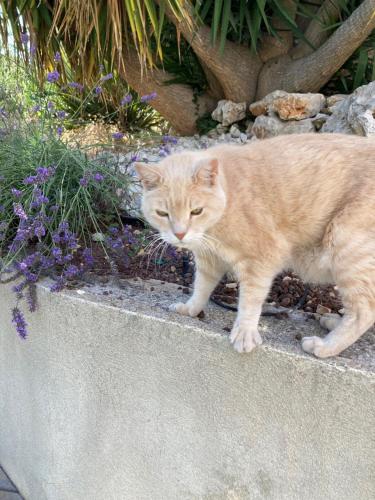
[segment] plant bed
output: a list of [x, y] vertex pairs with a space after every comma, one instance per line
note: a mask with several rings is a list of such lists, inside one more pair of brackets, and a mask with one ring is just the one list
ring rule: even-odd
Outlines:
[[[160, 255], [154, 255], [154, 249], [146, 250], [140, 241], [146, 241], [150, 235], [144, 236], [137, 222], [134, 226], [126, 226], [133, 236], [130, 243], [125, 243], [122, 252], [107, 256], [99, 245], [94, 252], [95, 268], [89, 273], [101, 277], [102, 281], [114, 277], [128, 279], [132, 278], [153, 279], [178, 284], [186, 294], [191, 294], [194, 276], [194, 262], [193, 257], [189, 252], [167, 247], [159, 251]], [[341, 312], [343, 307], [336, 288], [332, 285], [322, 286], [306, 284], [294, 273], [286, 271], [276, 277], [268, 297], [267, 302], [279, 308], [299, 309], [305, 312], [322, 314], [331, 312], [336, 313]], [[212, 295], [213, 301], [226, 308], [235, 309], [238, 297], [238, 284], [229, 276], [225, 276], [216, 288]], [[131, 257], [123, 257], [132, 253], [132, 244], [137, 248]], [[70, 282], [70, 286], [80, 282], [76, 280]], [[87, 273], [82, 276], [83, 282], [87, 277]]]

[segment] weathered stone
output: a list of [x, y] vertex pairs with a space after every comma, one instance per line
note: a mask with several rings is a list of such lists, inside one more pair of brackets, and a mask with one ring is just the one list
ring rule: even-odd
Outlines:
[[225, 126], [220, 123], [216, 126], [216, 130], [219, 135], [224, 133], [228, 132], [228, 126]]
[[256, 118], [252, 130], [253, 134], [259, 139], [263, 139], [280, 135], [305, 133], [316, 132], [314, 125], [311, 119], [308, 119], [288, 122], [280, 120], [276, 115], [267, 116], [261, 115]]
[[253, 128], [254, 123], [253, 121], [249, 121], [247, 125], [246, 132], [247, 137], [250, 138], [253, 136], [252, 128]]
[[328, 118], [328, 116], [326, 114], [320, 113], [315, 117], [311, 119], [314, 126], [317, 131], [319, 131], [327, 120]]
[[348, 95], [344, 94], [334, 94], [336, 95], [328, 96], [326, 99], [326, 104], [327, 108], [329, 108], [335, 105], [348, 97]]
[[226, 100], [219, 100], [217, 107], [212, 113], [212, 118], [217, 121], [226, 126], [230, 125], [241, 120], [245, 118], [246, 114], [246, 102], [236, 103], [232, 101]]
[[239, 125], [233, 124], [230, 129], [229, 134], [230, 132], [231, 137], [235, 138], [239, 138], [241, 134], [241, 132], [238, 126]]
[[375, 81], [358, 88], [349, 96], [333, 105], [331, 108], [332, 113], [322, 128], [322, 132], [340, 133], [355, 134], [363, 136], [375, 136]]
[[239, 138], [241, 143], [246, 143], [248, 139], [248, 137], [246, 133], [240, 133], [240, 137]]
[[327, 307], [320, 304], [319, 304], [316, 309], [316, 313], [322, 315], [331, 313], [331, 309]]
[[291, 93], [277, 90], [266, 96], [265, 98], [250, 105], [250, 110], [253, 115], [258, 116], [263, 114], [272, 112], [277, 113], [280, 118], [284, 120], [300, 120], [315, 116], [321, 111], [325, 104], [325, 97], [321, 94], [305, 93], [307, 94]]

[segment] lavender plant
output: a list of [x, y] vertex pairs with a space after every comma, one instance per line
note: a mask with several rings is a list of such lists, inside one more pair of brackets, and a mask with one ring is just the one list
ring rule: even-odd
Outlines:
[[[46, 75], [46, 89], [34, 96], [32, 106], [27, 102], [16, 102], [8, 92], [0, 96], [0, 282], [5, 283], [14, 281], [15, 305], [12, 311], [12, 321], [20, 337], [27, 338], [27, 324], [21, 307], [23, 302], [32, 313], [36, 307], [36, 284], [40, 278], [46, 275], [53, 277], [52, 292], [61, 291], [72, 278], [76, 278], [94, 264], [93, 249], [95, 245], [93, 234], [108, 234], [101, 243], [106, 253], [122, 250], [125, 260], [138, 245], [127, 226], [123, 226], [119, 211], [121, 192], [121, 202], [126, 197], [131, 178], [126, 168], [119, 168], [114, 155], [94, 154], [90, 147], [80, 148], [63, 140], [63, 132], [67, 121], [75, 120], [59, 107], [59, 100], [55, 98], [61, 91], [59, 84], [60, 74], [57, 68]], [[87, 95], [92, 95], [112, 78], [111, 73], [100, 77], [99, 82]], [[71, 82], [70, 88], [78, 92], [82, 91], [79, 83]], [[128, 105], [134, 100], [125, 95], [122, 106]], [[119, 132], [114, 135], [114, 141], [122, 140], [123, 134]], [[145, 100], [153, 99], [152, 95]]]

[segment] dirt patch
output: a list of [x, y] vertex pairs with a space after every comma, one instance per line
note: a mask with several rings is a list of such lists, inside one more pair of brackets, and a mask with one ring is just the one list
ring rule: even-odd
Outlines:
[[[178, 284], [186, 295], [191, 293], [194, 276], [194, 263], [192, 255], [185, 251], [170, 249], [165, 251], [163, 255], [156, 258], [150, 255], [142, 249], [130, 258], [113, 257], [109, 259], [99, 246], [95, 249], [95, 269], [83, 276], [90, 280], [95, 276], [104, 284], [115, 278], [126, 279], [139, 277], [143, 279], [153, 279]], [[323, 312], [339, 312], [343, 307], [335, 286], [321, 286], [304, 284], [298, 276], [291, 272], [284, 272], [276, 277], [267, 300], [270, 303], [276, 306], [299, 309], [308, 313]], [[227, 276], [219, 284], [212, 295], [213, 301], [230, 308], [236, 308], [238, 297], [238, 283]]]

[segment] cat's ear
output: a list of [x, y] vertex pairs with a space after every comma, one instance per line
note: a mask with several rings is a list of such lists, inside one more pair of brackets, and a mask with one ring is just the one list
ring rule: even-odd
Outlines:
[[162, 178], [161, 174], [158, 170], [154, 165], [147, 164], [145, 163], [137, 162], [134, 166], [136, 172], [143, 185], [144, 189], [149, 190], [155, 189], [157, 187], [162, 183]]
[[218, 159], [214, 158], [209, 159], [203, 159], [197, 162], [193, 178], [196, 183], [210, 186], [214, 186], [216, 183], [218, 172], [218, 168], [219, 164]]

